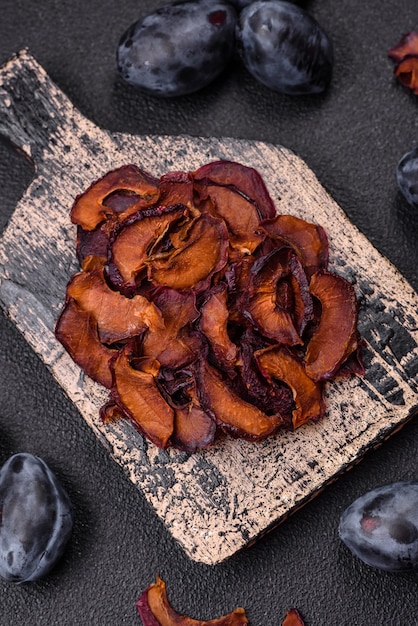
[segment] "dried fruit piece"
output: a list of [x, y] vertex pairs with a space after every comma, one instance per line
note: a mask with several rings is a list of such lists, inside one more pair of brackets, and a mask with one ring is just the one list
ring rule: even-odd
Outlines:
[[114, 377], [113, 393], [117, 403], [131, 419], [137, 428], [144, 432], [149, 439], [161, 448], [166, 448], [174, 428], [174, 411], [163, 398], [154, 380], [158, 373], [159, 365], [157, 361], [145, 357], [141, 360], [137, 359], [135, 363], [135, 369], [130, 365], [131, 347], [127, 344], [118, 354], [112, 362], [112, 369]]
[[276, 209], [265, 184], [261, 176], [255, 169], [236, 162], [223, 160], [209, 163], [201, 167], [193, 173], [193, 179], [199, 190], [201, 184], [209, 184], [223, 186], [232, 189], [254, 204], [260, 220], [269, 218], [276, 215]]
[[140, 278], [145, 277], [149, 248], [154, 244], [164, 235], [172, 224], [182, 219], [186, 215], [187, 209], [183, 204], [176, 204], [149, 209], [142, 210], [123, 222], [111, 239], [109, 247], [110, 256], [108, 272], [112, 284], [123, 293], [129, 296], [135, 291]]
[[231, 340], [228, 334], [228, 327], [229, 313], [227, 305], [227, 287], [225, 283], [220, 283], [210, 291], [200, 310], [201, 315], [199, 325], [201, 330], [209, 342], [217, 362], [222, 366], [228, 369], [233, 367], [236, 363], [238, 355], [237, 347]]
[[[91, 185], [89, 189], [77, 197], [71, 211], [71, 219], [73, 223], [79, 225], [86, 230], [93, 230], [103, 221], [107, 218], [115, 215], [121, 220], [140, 209], [154, 204], [159, 196], [159, 180], [134, 165], [126, 165], [110, 172]], [[130, 202], [128, 208], [120, 212], [113, 210], [110, 204], [105, 201], [115, 192], [134, 195], [135, 202]]]
[[278, 248], [257, 260], [251, 268], [247, 293], [243, 305], [243, 313], [264, 336], [286, 345], [295, 345], [303, 343], [295, 327], [291, 311], [293, 304], [293, 295], [291, 284], [288, 280], [290, 273], [289, 263], [291, 254], [291, 248]]
[[399, 62], [400, 61], [407, 56], [412, 55], [418, 55], [418, 31], [412, 31], [408, 33], [403, 35], [398, 43], [388, 51], [388, 56], [395, 61]]
[[248, 622], [245, 612], [243, 608], [238, 608], [229, 614], [217, 619], [206, 621], [196, 620], [184, 615], [177, 613], [171, 606], [168, 600], [165, 582], [159, 577], [157, 577], [156, 583], [150, 585], [140, 597], [136, 603], [136, 606], [144, 626], [246, 626]]
[[104, 267], [107, 261], [109, 237], [109, 230], [106, 223], [102, 223], [93, 230], [85, 230], [80, 226], [77, 227], [76, 250], [77, 257], [82, 269], [86, 271], [100, 267]]
[[172, 442], [175, 447], [188, 453], [192, 453], [207, 447], [213, 442], [216, 432], [216, 425], [209, 414], [202, 409], [198, 400], [195, 385], [195, 381], [193, 378], [192, 386], [188, 388], [186, 392], [189, 399], [185, 407], [175, 408], [174, 431], [172, 437]]
[[321, 302], [322, 311], [319, 325], [308, 344], [305, 358], [307, 374], [315, 381], [328, 380], [335, 376], [339, 368], [349, 355], [357, 349], [357, 300], [353, 286], [343, 278], [327, 271], [322, 271], [314, 275], [311, 280], [310, 287], [310, 293]]
[[179, 292], [173, 289], [165, 288], [160, 288], [154, 299], [153, 303], [162, 314], [163, 323], [161, 327], [150, 328], [144, 336], [142, 344], [142, 355], [156, 358], [163, 367], [181, 368], [195, 360], [195, 354], [199, 351], [200, 343], [196, 336], [191, 337], [184, 329], [199, 317], [199, 312], [196, 307], [196, 298], [193, 291]]
[[301, 616], [297, 610], [293, 608], [286, 611], [286, 615], [284, 621], [282, 622], [282, 626], [304, 626], [304, 621], [303, 621]]
[[140, 334], [147, 329], [155, 332], [164, 329], [164, 322], [160, 310], [151, 302], [141, 295], [137, 295], [130, 299], [123, 297], [119, 292], [111, 290], [104, 279], [103, 268], [81, 272], [73, 276], [67, 287], [66, 297], [73, 299], [82, 310], [92, 315], [96, 322], [99, 339], [104, 344], [110, 344], [123, 341]]
[[244, 254], [252, 254], [264, 239], [264, 235], [257, 231], [259, 224], [259, 219], [257, 211], [253, 203], [243, 197], [234, 190], [227, 187], [207, 184], [199, 190], [201, 198], [199, 206], [201, 210], [204, 210], [211, 214], [224, 220], [228, 228], [231, 245]]
[[401, 60], [394, 70], [395, 75], [401, 83], [404, 86], [412, 91], [416, 95], [418, 95], [418, 55], [413, 56], [409, 56]]
[[260, 439], [272, 434], [282, 425], [282, 419], [278, 416], [268, 416], [252, 404], [245, 401], [232, 391], [221, 377], [220, 373], [205, 360], [201, 359], [197, 374], [198, 393], [202, 406], [213, 415], [215, 419], [220, 426], [234, 436], [240, 436], [252, 439]]
[[60, 341], [71, 357], [84, 371], [87, 375], [107, 388], [112, 388], [112, 376], [109, 367], [109, 361], [115, 355], [115, 350], [110, 349], [101, 343], [98, 334], [97, 322], [92, 314], [81, 309], [73, 299], [68, 299], [58, 319], [55, 331], [56, 338]]
[[294, 407], [293, 395], [289, 387], [285, 384], [273, 379], [268, 379], [262, 374], [258, 363], [254, 355], [255, 351], [263, 349], [265, 345], [264, 341], [261, 348], [251, 331], [247, 331], [241, 339], [239, 343], [240, 355], [240, 362], [238, 366], [239, 375], [231, 381], [234, 389], [236, 388], [239, 395], [253, 404], [268, 415], [282, 416], [282, 426], [288, 429], [293, 426], [291, 418]]
[[414, 94], [418, 95], [418, 32], [413, 31], [403, 35], [398, 43], [388, 51], [389, 57], [393, 59], [397, 64], [394, 70], [394, 74], [398, 79], [402, 85], [411, 90]]
[[311, 275], [320, 269], [326, 268], [328, 263], [328, 240], [325, 232], [322, 227], [291, 215], [283, 214], [262, 222], [262, 228], [269, 237], [283, 244], [292, 246], [298, 255], [307, 274]]
[[310, 421], [317, 421], [323, 417], [325, 410], [325, 405], [322, 385], [314, 382], [308, 375], [302, 362], [287, 349], [282, 347], [273, 346], [256, 352], [255, 356], [262, 370], [266, 376], [280, 380], [289, 386], [292, 391], [296, 407], [293, 411], [292, 418], [294, 429]]
[[213, 275], [225, 266], [227, 259], [229, 240], [224, 222], [206, 213], [201, 213], [191, 223], [184, 234], [184, 239], [178, 242], [178, 246], [166, 253], [151, 255], [147, 260], [149, 279], [154, 283], [180, 290], [193, 288], [196, 292], [203, 290], [210, 285], [210, 280]]
[[189, 208], [192, 208], [194, 203], [194, 193], [193, 178], [189, 173], [181, 172], [169, 172], [160, 178], [159, 186], [160, 194], [158, 202], [160, 206], [166, 206], [178, 204], [182, 204]]
[[309, 284], [305, 269], [296, 255], [291, 255], [289, 259], [289, 267], [291, 274], [290, 279], [293, 295], [293, 311], [292, 316], [295, 328], [301, 337], [302, 337], [306, 327], [314, 318], [314, 305], [312, 297], [309, 291]]

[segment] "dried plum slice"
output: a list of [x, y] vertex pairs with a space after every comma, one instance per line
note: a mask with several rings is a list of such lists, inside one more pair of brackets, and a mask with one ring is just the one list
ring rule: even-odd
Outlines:
[[135, 360], [135, 370], [131, 365], [130, 360], [132, 348], [127, 344], [110, 363], [114, 380], [112, 390], [114, 400], [130, 418], [139, 431], [145, 434], [158, 447], [164, 448], [168, 446], [174, 427], [174, 410], [165, 400], [159, 390], [155, 379], [158, 374], [159, 366], [157, 360], [145, 358]]
[[303, 363], [286, 348], [279, 346], [273, 346], [256, 352], [255, 356], [259, 364], [261, 369], [267, 377], [277, 379], [284, 382], [292, 391], [296, 407], [293, 411], [292, 420], [294, 429], [309, 421], [317, 421], [322, 418], [325, 412], [325, 403], [323, 393], [323, 386], [319, 383], [314, 382], [307, 374]]
[[185, 239], [177, 241], [174, 249], [166, 253], [152, 255], [147, 258], [148, 276], [153, 283], [179, 290], [188, 289], [193, 289], [197, 292], [203, 290], [208, 287], [212, 276], [226, 265], [228, 256], [229, 238], [224, 222], [214, 218], [208, 214], [204, 213], [197, 216], [190, 225], [185, 234]]
[[400, 41], [388, 51], [388, 56], [395, 61], [399, 62], [406, 57], [412, 55], [418, 55], [418, 31], [411, 31], [401, 37]]
[[217, 363], [222, 367], [227, 369], [231, 368], [235, 365], [238, 354], [237, 346], [231, 340], [228, 334], [228, 329], [229, 313], [227, 305], [227, 301], [228, 295], [226, 283], [220, 283], [212, 289], [200, 308], [201, 318], [200, 316], [199, 328], [208, 340]]
[[67, 286], [67, 298], [73, 299], [83, 311], [91, 313], [96, 323], [100, 341], [104, 344], [109, 344], [121, 342], [150, 329], [156, 331], [164, 329], [164, 322], [160, 311], [156, 306], [141, 295], [137, 295], [130, 299], [123, 297], [119, 292], [111, 290], [104, 279], [103, 268], [75, 274]]
[[222, 378], [218, 370], [210, 365], [205, 359], [200, 359], [196, 374], [197, 388], [201, 405], [212, 415], [221, 428], [234, 436], [252, 439], [261, 439], [275, 432], [283, 423], [281, 416], [268, 416], [252, 404], [243, 400], [230, 388]]
[[290, 280], [293, 296], [293, 306], [292, 317], [296, 329], [301, 337], [307, 326], [314, 318], [314, 305], [312, 297], [309, 291], [309, 282], [301, 262], [297, 256], [291, 255], [289, 259], [289, 266], [291, 273]]
[[293, 608], [288, 610], [287, 609], [284, 621], [282, 622], [282, 626], [304, 626], [304, 622], [300, 614], [297, 609]]
[[244, 298], [242, 306], [243, 313], [252, 323], [257, 330], [264, 336], [286, 345], [295, 345], [303, 343], [295, 327], [292, 312], [289, 308], [293, 303], [290, 291], [291, 285], [286, 279], [290, 276], [289, 260], [292, 252], [290, 248], [285, 247], [276, 249], [264, 257], [257, 260], [251, 268], [247, 293]]
[[252, 254], [259, 245], [263, 242], [265, 235], [257, 230], [260, 222], [260, 217], [256, 205], [238, 192], [234, 188], [206, 183], [197, 186], [200, 199], [199, 202], [199, 210], [206, 211], [216, 217], [223, 219], [227, 225], [230, 236], [231, 245], [243, 254]]
[[[134, 165], [126, 165], [112, 171], [93, 183], [86, 191], [77, 197], [71, 211], [71, 219], [73, 223], [79, 225], [86, 230], [93, 230], [102, 222], [108, 218], [116, 216], [122, 220], [139, 209], [147, 207], [157, 202], [159, 195], [159, 180]], [[116, 192], [124, 192], [136, 195], [136, 202], [130, 202], [128, 207], [121, 212], [113, 209], [110, 205], [106, 205], [106, 199]]]
[[156, 583], [151, 584], [141, 595], [137, 601], [136, 606], [144, 626], [245, 626], [249, 625], [245, 612], [243, 608], [238, 608], [229, 614], [214, 620], [206, 621], [200, 621], [178, 613], [172, 608], [168, 600], [165, 582], [159, 577], [157, 577]]
[[310, 293], [321, 302], [322, 310], [319, 325], [308, 344], [305, 357], [307, 374], [314, 380], [328, 380], [334, 377], [342, 364], [358, 347], [357, 334], [357, 316], [358, 308], [356, 295], [353, 286], [342, 277], [324, 270], [313, 276], [310, 283]]
[[77, 365], [81, 367], [88, 376], [105, 387], [110, 389], [112, 385], [112, 376], [109, 366], [109, 362], [116, 352], [102, 344], [99, 338], [97, 323], [93, 315], [89, 312], [83, 311], [71, 297], [66, 303], [58, 319], [55, 330], [55, 335]]
[[414, 55], [411, 55], [404, 58], [399, 62], [394, 71], [394, 74], [403, 86], [409, 89], [416, 95], [418, 95], [418, 54]]
[[295, 407], [291, 390], [287, 385], [272, 379], [267, 379], [261, 372], [257, 361], [254, 355], [255, 351], [266, 348], [266, 343], [258, 340], [252, 331], [247, 331], [243, 336], [239, 343], [240, 355], [240, 361], [237, 368], [240, 375], [232, 380], [232, 387], [237, 389], [239, 395], [253, 404], [268, 415], [274, 415], [282, 417], [283, 426], [288, 428], [292, 426], [292, 412]]
[[286, 244], [292, 246], [297, 253], [307, 274], [311, 275], [320, 269], [328, 267], [328, 239], [326, 233], [322, 227], [291, 215], [282, 214], [262, 222], [262, 228], [268, 236], [280, 244]]
[[131, 295], [136, 289], [139, 275], [145, 272], [150, 247], [163, 235], [164, 235], [172, 224], [179, 221], [187, 215], [187, 208], [181, 204], [145, 209], [135, 214], [128, 219], [117, 229], [110, 242], [108, 276], [114, 286], [127, 296]]
[[161, 177], [159, 185], [160, 195], [157, 203], [161, 206], [166, 206], [178, 204], [182, 204], [191, 209], [193, 208], [194, 192], [193, 180], [190, 174], [183, 172], [169, 172]]
[[213, 443], [216, 432], [216, 424], [206, 412], [197, 403], [193, 402], [187, 407], [175, 410], [174, 429], [172, 437], [172, 445], [178, 449], [188, 453], [193, 453], [208, 447]]
[[397, 63], [395, 68], [394, 73], [403, 86], [411, 90], [414, 94], [418, 95], [418, 31], [412, 31], [403, 35], [398, 43], [388, 51], [388, 56]]
[[176, 367], [181, 368], [195, 360], [201, 342], [196, 335], [192, 335], [185, 330], [186, 326], [191, 324], [199, 315], [196, 305], [196, 298], [193, 291], [179, 292], [173, 289], [164, 287], [159, 289], [152, 302], [161, 313], [164, 322], [161, 327], [150, 328], [143, 338], [142, 351], [143, 355], [156, 357], [163, 367]]
[[77, 257], [82, 269], [87, 271], [91, 269], [97, 268], [105, 265], [107, 261], [109, 237], [109, 232], [101, 223], [96, 229], [88, 231], [83, 229], [77, 225], [76, 250]]
[[192, 176], [195, 184], [215, 184], [221, 186], [228, 187], [234, 190], [245, 198], [253, 203], [257, 210], [260, 220], [276, 216], [276, 209], [261, 175], [253, 168], [243, 165], [239, 163], [226, 160], [221, 160], [206, 164], [194, 172]]

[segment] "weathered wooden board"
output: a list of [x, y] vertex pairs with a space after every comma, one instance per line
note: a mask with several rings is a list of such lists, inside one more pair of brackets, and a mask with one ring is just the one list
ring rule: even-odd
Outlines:
[[[180, 137], [138, 137], [110, 133], [98, 128], [79, 113], [26, 50], [21, 52], [0, 70], [0, 131], [36, 164], [36, 176], [15, 211], [0, 243], [0, 304], [65, 390], [96, 435], [148, 500], [191, 559], [210, 564], [221, 562], [252, 542], [290, 515], [339, 475], [411, 418], [418, 406], [418, 297], [411, 287], [350, 222], [301, 159], [282, 147], [232, 139]], [[290, 213], [324, 225], [330, 238], [331, 268], [354, 283], [361, 302], [359, 328], [368, 345], [365, 351], [366, 375], [327, 386], [328, 413], [321, 423], [300, 428], [296, 433], [281, 434], [258, 444], [229, 439], [193, 456], [173, 450], [162, 451], [145, 441], [127, 421], [102, 425], [98, 410], [108, 393], [82, 374], [54, 338], [54, 323], [63, 303], [66, 284], [72, 273], [78, 269], [74, 250], [75, 231], [68, 218], [73, 199], [94, 180], [116, 166], [132, 162], [159, 176], [169, 170], [192, 170], [209, 161], [223, 158], [240, 161], [261, 171], [279, 212]]]

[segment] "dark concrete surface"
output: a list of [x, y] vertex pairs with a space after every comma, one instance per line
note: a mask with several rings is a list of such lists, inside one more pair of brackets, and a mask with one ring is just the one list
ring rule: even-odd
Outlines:
[[[178, 610], [200, 619], [216, 618], [240, 605], [245, 607], [251, 626], [279, 626], [287, 608], [297, 606], [309, 626], [401, 626], [418, 624], [418, 580], [415, 573], [384, 573], [367, 567], [351, 555], [338, 539], [337, 529], [340, 513], [355, 497], [378, 485], [398, 480], [418, 478], [418, 422], [411, 422], [375, 451], [368, 452], [362, 462], [253, 547], [215, 568], [190, 562], [142, 497], [97, 441], [80, 416], [9, 320], [0, 315], [0, 463], [19, 450], [43, 456], [66, 487], [75, 508], [74, 534], [60, 565], [40, 583], [16, 586], [0, 581], [0, 626], [133, 626], [141, 624], [135, 608], [136, 598], [159, 574], [165, 579], [172, 604]], [[289, 98], [272, 92], [254, 82], [237, 61], [214, 83], [196, 95], [163, 102], [141, 94], [117, 79], [114, 54], [120, 35], [140, 15], [162, 4], [157, 0], [84, 0], [0, 0], [0, 64], [26, 46], [84, 115], [109, 130], [141, 134], [186, 134], [264, 140], [288, 147], [304, 159], [350, 218], [378, 249], [394, 263], [414, 288], [418, 289], [418, 213], [406, 204], [396, 188], [395, 171], [400, 157], [418, 143], [418, 99], [393, 79], [393, 64], [386, 52], [405, 33], [418, 28], [417, 0], [353, 0], [345, 3], [328, 0], [305, 2], [306, 8], [317, 18], [333, 40], [336, 59], [332, 83], [326, 96]], [[4, 228], [18, 200], [33, 176], [33, 168], [4, 140], [0, 140], [0, 230]]]

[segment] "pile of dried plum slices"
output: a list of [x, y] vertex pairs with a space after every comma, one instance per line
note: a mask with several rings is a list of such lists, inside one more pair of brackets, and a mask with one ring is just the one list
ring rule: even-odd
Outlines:
[[108, 173], [77, 197], [71, 211], [71, 221], [77, 225], [76, 252], [82, 269], [68, 282], [65, 303], [56, 325], [56, 337], [87, 375], [110, 390], [109, 400], [101, 409], [102, 420], [129, 419], [143, 435], [161, 448], [173, 447], [190, 453], [209, 446], [220, 433], [258, 441], [283, 429], [292, 430], [305, 423], [319, 421], [325, 414], [324, 386], [327, 380], [364, 372], [360, 352], [361, 342], [357, 328], [358, 304], [354, 288], [346, 279], [328, 270], [328, 242], [324, 228], [294, 216], [278, 214], [262, 178], [256, 170], [231, 161], [215, 161], [192, 172], [169, 172], [158, 179], [131, 163]]

